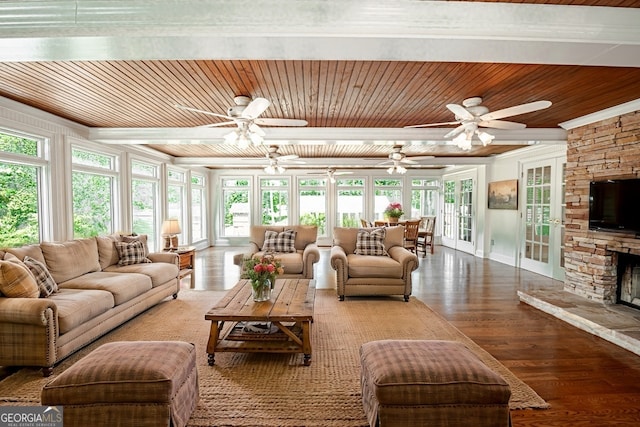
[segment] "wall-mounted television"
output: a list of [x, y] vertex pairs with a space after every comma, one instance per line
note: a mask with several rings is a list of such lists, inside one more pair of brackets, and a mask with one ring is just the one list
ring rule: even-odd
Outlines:
[[594, 181], [590, 183], [589, 210], [589, 230], [608, 231], [640, 234], [640, 179], [621, 179], [615, 180]]

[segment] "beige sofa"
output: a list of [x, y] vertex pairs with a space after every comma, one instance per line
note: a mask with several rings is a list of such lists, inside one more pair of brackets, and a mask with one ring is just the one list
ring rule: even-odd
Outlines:
[[[330, 254], [330, 262], [332, 267], [336, 272], [337, 294], [342, 302], [346, 296], [369, 295], [403, 295], [406, 302], [412, 292], [412, 279], [411, 274], [418, 266], [418, 259], [416, 255], [403, 247], [404, 226], [393, 226], [385, 228], [384, 247], [388, 255], [365, 255], [355, 254], [358, 228], [348, 228], [338, 227], [334, 228], [333, 244]], [[373, 230], [373, 228], [365, 228], [365, 230]]]
[[281, 278], [300, 278], [313, 279], [314, 275], [313, 265], [320, 260], [320, 255], [318, 247], [316, 243], [317, 237], [317, 227], [300, 225], [272, 226], [259, 225], [250, 227], [250, 247], [246, 253], [238, 254], [234, 256], [234, 263], [242, 268], [244, 259], [250, 257], [259, 257], [266, 253], [263, 248], [265, 241], [265, 231], [270, 230], [278, 233], [288, 230], [295, 230], [295, 251], [287, 253], [275, 252], [275, 256], [280, 260], [284, 269], [284, 274], [277, 277]]
[[[28, 366], [43, 367], [43, 375], [50, 375], [55, 364], [79, 349], [169, 296], [176, 298], [179, 290], [179, 262], [176, 253], [145, 253], [148, 262], [119, 266], [120, 256], [115, 243], [127, 238], [112, 235], [61, 242], [44, 242], [40, 244], [0, 250], [0, 260], [20, 264], [28, 256], [45, 264], [59, 290], [46, 297], [14, 297], [0, 296], [0, 366]], [[17, 268], [2, 264], [4, 270]], [[145, 243], [146, 236], [140, 236]]]

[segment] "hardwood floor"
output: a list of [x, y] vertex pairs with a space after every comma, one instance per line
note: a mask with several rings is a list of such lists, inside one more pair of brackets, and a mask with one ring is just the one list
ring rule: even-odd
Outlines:
[[[438, 246], [433, 254], [420, 259], [420, 267], [414, 274], [413, 295], [426, 303], [494, 356], [531, 387], [552, 406], [547, 410], [512, 410], [513, 426], [640, 426], [640, 357], [628, 351], [569, 325], [526, 304], [519, 302], [516, 291], [555, 287], [562, 287], [561, 283], [533, 273]], [[217, 290], [228, 289], [234, 285], [239, 275], [238, 267], [233, 264], [233, 255], [243, 251], [241, 247], [218, 247], [199, 251], [196, 256], [196, 281], [192, 288]], [[321, 261], [316, 266], [317, 287], [334, 287], [335, 280], [328, 261], [329, 248], [321, 248]], [[192, 287], [188, 278], [181, 284], [186, 288]]]

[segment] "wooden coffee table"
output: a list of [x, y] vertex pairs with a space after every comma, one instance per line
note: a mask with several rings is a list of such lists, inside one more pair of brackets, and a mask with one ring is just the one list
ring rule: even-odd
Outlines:
[[[258, 352], [281, 353], [304, 353], [304, 366], [310, 365], [312, 352], [311, 341], [311, 332], [316, 288], [314, 280], [304, 279], [277, 279], [269, 301], [253, 302], [250, 281], [243, 279], [238, 282], [218, 303], [205, 314], [205, 319], [211, 321], [210, 335], [207, 346], [208, 360], [209, 365], [214, 366], [216, 352]], [[271, 333], [253, 332], [261, 327], [271, 331]], [[247, 322], [256, 327], [246, 328]]]

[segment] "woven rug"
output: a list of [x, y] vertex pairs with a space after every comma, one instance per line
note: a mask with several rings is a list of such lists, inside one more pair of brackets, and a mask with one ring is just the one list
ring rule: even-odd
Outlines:
[[53, 376], [46, 380], [36, 368], [23, 368], [0, 382], [0, 405], [39, 405], [40, 389], [50, 380], [101, 344], [112, 341], [133, 340], [181, 340], [196, 343], [199, 378], [200, 401], [189, 422], [191, 426], [368, 426], [361, 404], [359, 349], [364, 342], [383, 339], [437, 339], [461, 341], [510, 384], [512, 392], [510, 403], [511, 409], [546, 408], [548, 404], [493, 357], [423, 303], [412, 297], [407, 304], [400, 298], [350, 298], [340, 303], [333, 290], [317, 290], [312, 336], [313, 352], [311, 366], [302, 366], [303, 355], [218, 353], [213, 368], [207, 364], [206, 346], [210, 323], [204, 320], [204, 314], [225, 292], [182, 290], [177, 300], [167, 300], [152, 308], [65, 360], [55, 368]]

